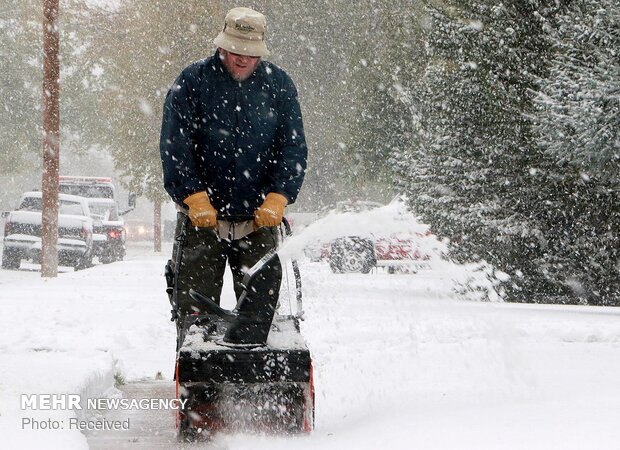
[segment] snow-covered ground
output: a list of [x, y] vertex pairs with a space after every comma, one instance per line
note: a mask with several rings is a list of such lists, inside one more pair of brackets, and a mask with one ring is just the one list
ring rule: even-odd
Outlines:
[[174, 356], [175, 332], [169, 320], [169, 306], [164, 290], [163, 272], [166, 256], [149, 251], [152, 245], [131, 249], [125, 262], [109, 265], [99, 265], [85, 271], [61, 273], [57, 279], [41, 279], [39, 272], [24, 270], [38, 267], [23, 263], [20, 271], [0, 270], [0, 303], [3, 313], [0, 318], [0, 435], [6, 448], [87, 448], [85, 436], [74, 430], [22, 430], [22, 418], [63, 420], [76, 415], [72, 410], [37, 411], [20, 409], [21, 394], [43, 394], [66, 393], [97, 397], [114, 385], [114, 375], [119, 374], [127, 379], [154, 377], [161, 371], [170, 378]]
[[[453, 290], [454, 280], [467, 276], [463, 268], [436, 260], [432, 270], [411, 274], [332, 274], [326, 264], [302, 262], [306, 317], [302, 328], [314, 356], [316, 393], [316, 429], [311, 435], [291, 438], [240, 435], [220, 437], [216, 448], [245, 449], [400, 449], [616, 449], [620, 447], [620, 310], [609, 308], [503, 304], [456, 300]], [[162, 271], [170, 249], [156, 255], [146, 246], [131, 247], [126, 261], [63, 274], [55, 279], [43, 280], [36, 271], [0, 271], [0, 448], [52, 448], [75, 449], [88, 447], [86, 437], [77, 430], [22, 430], [23, 418], [65, 421], [77, 414], [72, 410], [21, 410], [20, 394], [68, 393], [99, 397], [113, 386], [115, 374], [128, 381], [156, 377], [172, 378], [175, 333], [170, 318]], [[227, 284], [227, 303], [232, 302], [231, 284]]]

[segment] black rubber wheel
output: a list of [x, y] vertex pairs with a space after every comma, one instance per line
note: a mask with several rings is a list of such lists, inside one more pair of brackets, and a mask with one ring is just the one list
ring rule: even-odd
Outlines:
[[352, 237], [335, 239], [331, 244], [330, 253], [330, 267], [333, 273], [369, 273], [376, 264], [373, 242], [369, 240], [355, 237]]

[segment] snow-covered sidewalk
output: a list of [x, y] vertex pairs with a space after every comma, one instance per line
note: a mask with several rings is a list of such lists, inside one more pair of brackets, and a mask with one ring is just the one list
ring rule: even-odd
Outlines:
[[[175, 330], [169, 319], [169, 305], [164, 291], [163, 268], [166, 258], [165, 254], [156, 255], [146, 251], [121, 263], [96, 266], [88, 270], [60, 274], [58, 278], [45, 280], [36, 272], [0, 271], [0, 303], [3, 313], [0, 318], [0, 434], [4, 448], [87, 448], [86, 438], [79, 430], [69, 429], [68, 419], [77, 416], [73, 410], [21, 410], [21, 394], [77, 394], [83, 397], [101, 398], [114, 384], [115, 376], [127, 379], [154, 378], [160, 371], [167, 379], [172, 377], [174, 360]], [[64, 430], [34, 430], [34, 422], [51, 420], [64, 425]], [[22, 420], [33, 418], [32, 424], [23, 425]]]
[[[610, 308], [504, 304], [459, 301], [452, 294], [453, 280], [464, 276], [462, 268], [436, 261], [433, 270], [414, 274], [332, 274], [326, 264], [303, 262], [302, 267], [306, 315], [302, 327], [314, 357], [316, 392], [316, 429], [311, 435], [291, 438], [244, 436], [226, 436], [218, 439], [224, 448], [245, 449], [374, 449], [379, 448], [404, 449], [616, 449], [620, 440], [620, 384], [616, 379], [620, 369], [620, 310]], [[169, 307], [164, 290], [163, 268], [168, 252], [156, 255], [146, 251], [134, 253], [127, 261], [66, 274], [52, 280], [41, 280], [38, 273], [0, 271], [0, 305], [4, 312], [0, 317], [0, 432], [3, 448], [87, 448], [86, 438], [77, 430], [22, 430], [22, 418], [65, 420], [75, 416], [74, 410], [26, 411], [20, 409], [21, 394], [67, 393], [98, 397], [114, 385], [114, 375], [130, 380], [155, 378], [158, 372], [170, 380], [174, 358], [174, 328], [169, 321]], [[232, 290], [226, 283], [228, 302]]]

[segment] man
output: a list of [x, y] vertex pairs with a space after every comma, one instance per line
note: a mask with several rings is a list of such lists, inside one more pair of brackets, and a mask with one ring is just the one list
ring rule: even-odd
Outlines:
[[[160, 143], [165, 188], [177, 205], [178, 213], [175, 245], [173, 250], [174, 274], [173, 302], [177, 310], [177, 328], [181, 334], [186, 316], [203, 308], [187, 295], [191, 287], [219, 304], [226, 262], [231, 266], [237, 299], [243, 291], [241, 283], [245, 270], [251, 267], [278, 244], [278, 229], [285, 207], [296, 200], [305, 174], [307, 151], [301, 114], [294, 83], [283, 70], [261, 58], [269, 54], [264, 38], [266, 19], [262, 14], [248, 8], [234, 8], [226, 15], [224, 28], [214, 40], [217, 50], [213, 56], [190, 65], [181, 72], [166, 97]], [[233, 344], [264, 344], [276, 307], [281, 279], [281, 266], [276, 256], [258, 275], [245, 302], [239, 309], [239, 317], [227, 331], [223, 341]]]

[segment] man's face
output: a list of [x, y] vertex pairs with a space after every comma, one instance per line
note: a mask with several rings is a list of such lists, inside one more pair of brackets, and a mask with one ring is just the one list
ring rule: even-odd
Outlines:
[[260, 57], [242, 55], [230, 52], [220, 48], [220, 54], [223, 64], [234, 80], [241, 82], [246, 80], [254, 71], [260, 61]]

